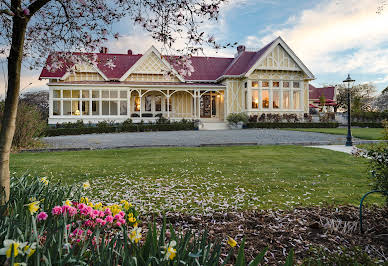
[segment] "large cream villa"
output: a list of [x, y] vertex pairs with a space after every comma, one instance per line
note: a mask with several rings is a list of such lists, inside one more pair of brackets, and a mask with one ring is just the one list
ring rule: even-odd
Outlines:
[[[131, 117], [134, 122], [142, 120], [147, 121], [154, 120], [161, 116], [174, 120], [185, 118], [205, 121], [225, 121], [228, 114], [242, 112], [249, 114], [274, 113], [292, 113], [300, 115], [309, 111], [309, 82], [315, 77], [283, 40], [279, 37], [259, 50], [249, 50], [240, 45], [234, 58], [210, 57], [191, 57], [194, 72], [189, 76], [182, 76], [171, 61], [171, 57], [161, 55], [157, 49], [152, 47], [144, 54], [133, 54], [129, 49], [127, 54], [109, 54], [105, 49], [96, 55], [103, 60], [112, 59], [115, 65], [113, 68], [101, 63], [94, 65], [83, 64], [63, 67], [53, 72], [47, 70], [46, 66], [42, 71], [40, 79], [49, 79], [49, 124], [53, 124], [81, 120], [93, 123], [104, 120], [121, 122]], [[166, 76], [165, 72], [173, 70], [174, 76]], [[70, 66], [74, 71], [67, 72]]]

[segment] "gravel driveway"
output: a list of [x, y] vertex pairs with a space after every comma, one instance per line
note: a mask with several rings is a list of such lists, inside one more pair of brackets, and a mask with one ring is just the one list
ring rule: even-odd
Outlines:
[[200, 146], [223, 145], [259, 145], [282, 144], [316, 145], [335, 144], [342, 144], [345, 140], [345, 136], [308, 132], [288, 131], [284, 130], [266, 129], [245, 129], [241, 130], [228, 130], [206, 131], [177, 131], [125, 133], [103, 134], [98, 134], [67, 136], [47, 137], [42, 139], [48, 146], [48, 148], [59, 149], [100, 149], [126, 147], [142, 147], [165, 146]]

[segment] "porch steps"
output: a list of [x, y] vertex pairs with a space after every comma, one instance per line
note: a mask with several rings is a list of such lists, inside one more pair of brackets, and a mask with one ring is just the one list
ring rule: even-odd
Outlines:
[[229, 129], [227, 123], [223, 122], [202, 122], [199, 127], [199, 130], [225, 130]]

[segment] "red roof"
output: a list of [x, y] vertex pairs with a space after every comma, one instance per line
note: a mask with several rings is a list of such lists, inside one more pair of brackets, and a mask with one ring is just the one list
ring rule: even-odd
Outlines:
[[[214, 81], [224, 75], [241, 75], [247, 72], [260, 58], [276, 40], [274, 40], [260, 50], [255, 52], [245, 51], [241, 52], [236, 58], [206, 57], [195, 56], [191, 57], [191, 61], [195, 71], [189, 76], [183, 77], [189, 81]], [[109, 80], [119, 80], [142, 56], [141, 54], [131, 55], [121, 54], [97, 53], [98, 59], [97, 67]], [[73, 66], [69, 64], [53, 72], [46, 69], [46, 66], [51, 64], [51, 56], [49, 56], [39, 78], [62, 78], [67, 71], [67, 69]], [[115, 67], [111, 68], [105, 64], [109, 59], [114, 63]], [[165, 58], [171, 63], [173, 56], [166, 56]], [[174, 64], [171, 65], [177, 70], [179, 70]], [[74, 53], [78, 55], [82, 53]]]
[[332, 86], [320, 88], [317, 88], [310, 84], [309, 87], [309, 98], [312, 99], [319, 99], [323, 94], [325, 97], [327, 102], [328, 101], [332, 101], [334, 100], [335, 92], [335, 87]]
[[125, 85], [123, 84], [130, 85], [144, 85], [161, 86], [165, 85], [172, 86], [188, 86], [190, 87], [195, 86], [200, 87], [202, 86], [207, 87], [211, 86], [212, 87], [223, 87], [226, 85], [216, 83], [194, 82], [185, 83], [179, 82], [158, 82], [136, 81], [124, 81], [120, 82], [116, 81], [64, 81], [59, 83], [60, 84], [71, 84], [82, 85], [86, 84], [103, 85], [112, 84]]

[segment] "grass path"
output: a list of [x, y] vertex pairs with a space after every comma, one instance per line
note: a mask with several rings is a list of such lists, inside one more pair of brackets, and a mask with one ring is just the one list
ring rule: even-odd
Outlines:
[[[362, 195], [370, 190], [365, 159], [353, 157], [343, 153], [320, 149], [294, 146], [247, 146], [243, 147], [168, 148], [129, 149], [46, 153], [21, 153], [11, 155], [11, 173], [16, 176], [27, 172], [33, 175], [46, 176], [53, 181], [60, 181], [66, 184], [78, 184], [87, 180], [91, 183], [90, 198], [107, 202], [115, 202], [126, 199], [134, 203], [144, 212], [164, 211], [169, 210], [187, 212], [206, 212], [245, 209], [272, 208], [289, 208], [300, 205], [304, 206], [328, 204], [350, 204], [357, 205]], [[384, 199], [376, 195], [371, 195], [367, 202], [382, 204]]]
[[[383, 129], [381, 128], [353, 128], [351, 129], [352, 133], [352, 136], [360, 139], [373, 140], [382, 140], [383, 138]], [[289, 128], [291, 129], [286, 129], [284, 130], [301, 131], [314, 132], [332, 134], [343, 135], [347, 135], [347, 128]]]

